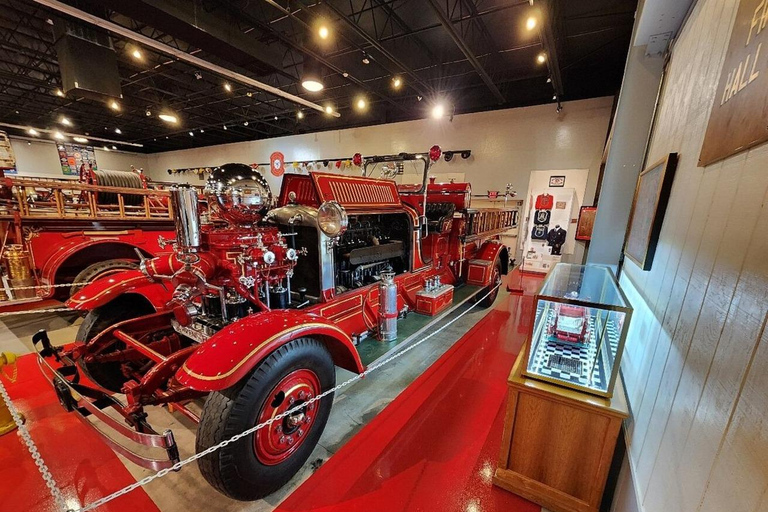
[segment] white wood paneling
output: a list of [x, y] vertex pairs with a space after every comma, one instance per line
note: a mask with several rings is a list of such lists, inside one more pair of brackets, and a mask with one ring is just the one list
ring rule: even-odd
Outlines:
[[696, 165], [739, 0], [699, 0], [673, 49], [648, 160], [653, 161], [670, 152], [680, 152], [680, 162], [652, 270], [644, 272], [627, 260], [621, 282], [636, 309], [622, 366], [634, 416], [626, 431], [638, 497], [644, 511], [726, 511], [750, 512], [768, 509], [768, 335], [764, 332], [768, 310], [768, 192], [768, 145], [763, 145], [702, 169]]

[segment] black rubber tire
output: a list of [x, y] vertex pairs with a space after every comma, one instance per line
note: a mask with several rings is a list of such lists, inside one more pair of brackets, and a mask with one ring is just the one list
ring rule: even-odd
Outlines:
[[99, 275], [109, 271], [128, 270], [134, 270], [139, 268], [138, 264], [134, 261], [125, 259], [111, 259], [94, 263], [86, 267], [78, 273], [72, 283], [70, 290], [70, 296], [72, 296], [84, 286], [98, 277]]
[[[196, 437], [196, 449], [198, 453], [254, 426], [263, 405], [274, 398], [266, 395], [287, 375], [297, 369], [310, 369], [318, 376], [322, 391], [335, 387], [335, 370], [332, 358], [326, 347], [318, 340], [311, 338], [298, 338], [277, 349], [255, 368], [253, 372], [234, 386], [223, 391], [211, 393], [206, 399]], [[327, 421], [333, 401], [333, 392], [319, 401], [316, 417], [302, 445], [287, 459], [276, 465], [263, 465], [257, 457], [254, 448], [254, 434], [249, 435], [198, 460], [200, 471], [211, 485], [226, 496], [243, 501], [250, 501], [262, 498], [276, 491], [288, 482], [302, 467], [318, 442]]]
[[498, 295], [499, 287], [493, 288], [500, 282], [502, 273], [501, 262], [497, 259], [494, 264], [492, 272], [491, 283], [488, 287], [486, 287], [477, 294], [477, 298], [486, 297], [479, 301], [478, 306], [482, 308], [488, 308], [494, 303]]
[[[152, 313], [154, 309], [145, 301], [137, 297], [122, 296], [105, 305], [90, 311], [79, 328], [76, 337], [77, 341], [86, 342], [90, 340], [103, 330], [119, 322]], [[96, 363], [87, 363], [81, 358], [76, 362], [90, 380], [107, 390], [119, 393], [128, 379], [122, 374], [120, 362]], [[125, 348], [124, 342], [117, 341], [105, 353]]]

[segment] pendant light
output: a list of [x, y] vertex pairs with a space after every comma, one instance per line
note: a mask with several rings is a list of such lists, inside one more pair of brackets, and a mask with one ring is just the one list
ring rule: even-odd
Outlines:
[[304, 59], [302, 77], [302, 87], [306, 90], [312, 92], [320, 92], [324, 87], [322, 79], [323, 75], [322, 72], [322, 68], [319, 62], [315, 59], [307, 55]]

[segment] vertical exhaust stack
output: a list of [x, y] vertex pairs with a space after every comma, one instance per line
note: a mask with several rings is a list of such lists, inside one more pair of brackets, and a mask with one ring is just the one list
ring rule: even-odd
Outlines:
[[185, 185], [175, 186], [170, 188], [170, 199], [175, 223], [176, 243], [179, 251], [183, 253], [194, 253], [198, 251], [201, 245], [201, 221], [198, 206], [198, 200], [197, 193], [195, 189]]

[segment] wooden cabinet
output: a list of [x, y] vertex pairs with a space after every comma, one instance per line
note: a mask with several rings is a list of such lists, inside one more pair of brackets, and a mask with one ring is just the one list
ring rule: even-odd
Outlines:
[[612, 399], [603, 398], [546, 383], [523, 376], [524, 356], [525, 352], [521, 352], [508, 379], [509, 393], [499, 464], [493, 480], [496, 485], [541, 505], [555, 512], [598, 512], [617, 440], [623, 420], [629, 416], [621, 378], [617, 379]]

